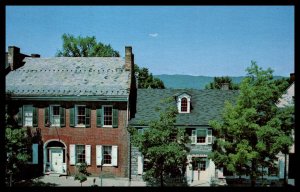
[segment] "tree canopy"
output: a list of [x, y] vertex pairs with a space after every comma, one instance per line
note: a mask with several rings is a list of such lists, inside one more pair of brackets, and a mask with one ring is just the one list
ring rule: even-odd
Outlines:
[[133, 145], [137, 147], [147, 161], [148, 165], [148, 168], [145, 172], [144, 179], [150, 183], [154, 185], [161, 185], [159, 186], [169, 185], [166, 178], [173, 177], [183, 176], [185, 172], [186, 164], [186, 157], [188, 152], [188, 148], [184, 145], [188, 142], [188, 137], [184, 134], [184, 130], [176, 127], [174, 125], [176, 121], [176, 114], [178, 113], [176, 107], [172, 106], [170, 102], [174, 99], [165, 99], [167, 100], [161, 104], [166, 108], [159, 110], [161, 110], [159, 119], [150, 122], [149, 127], [143, 134], [139, 134], [135, 128], [131, 128], [130, 131], [132, 135], [132, 141]]
[[276, 159], [276, 155], [280, 152], [287, 152], [288, 147], [292, 145], [291, 131], [294, 125], [293, 121], [294, 108], [290, 107], [282, 109], [277, 108], [275, 104], [282, 93], [283, 87], [287, 86], [285, 81], [278, 84], [273, 80], [272, 71], [269, 67], [266, 71], [259, 67], [256, 63], [252, 61], [251, 66], [247, 69], [248, 75], [242, 82], [240, 86], [240, 93], [235, 103], [226, 102], [222, 117], [222, 121], [218, 121], [214, 120], [209, 123], [213, 128], [217, 139], [213, 146], [213, 153], [209, 156], [215, 162], [217, 167], [224, 167], [228, 170], [241, 176], [246, 173], [250, 174], [252, 186], [255, 185], [256, 179], [260, 174], [259, 167], [269, 167], [273, 166]]
[[138, 73], [138, 88], [147, 88], [160, 89], [164, 89], [165, 87], [163, 81], [158, 78], [153, 77], [152, 73], [149, 73], [149, 72], [148, 68], [142, 67], [144, 68], [139, 68], [138, 65], [135, 64], [135, 73]]
[[72, 35], [68, 34], [64, 34], [62, 35], [63, 45], [62, 50], [59, 50], [56, 55], [57, 56], [62, 57], [60, 56], [67, 57], [120, 57], [120, 56], [119, 52], [113, 49], [110, 45], [106, 45], [100, 42], [97, 42], [95, 36], [89, 37], [90, 36], [85, 37], [77, 36], [79, 37], [75, 37]]
[[224, 83], [228, 83], [229, 89], [230, 90], [235, 90], [239, 89], [239, 85], [234, 83], [233, 83], [231, 78], [227, 76], [223, 77], [224, 76], [220, 77], [214, 77], [214, 81], [212, 82], [211, 82], [205, 86], [205, 89], [220, 89], [222, 88], [222, 84]]
[[14, 128], [9, 125], [7, 125], [5, 131], [5, 151], [7, 156], [5, 167], [5, 172], [6, 184], [8, 185], [12, 184], [20, 178], [21, 178], [22, 172], [23, 169], [26, 168], [28, 162], [30, 158], [30, 153], [27, 152], [30, 151], [31, 141], [27, 134], [27, 130], [26, 129], [18, 128]]

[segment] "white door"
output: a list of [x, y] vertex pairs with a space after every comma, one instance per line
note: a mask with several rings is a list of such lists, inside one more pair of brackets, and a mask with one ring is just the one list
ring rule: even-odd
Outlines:
[[197, 157], [198, 160], [199, 161], [194, 163], [193, 172], [193, 180], [196, 181], [200, 181], [200, 180], [202, 181], [207, 180], [207, 162], [206, 158], [201, 158]]
[[63, 150], [61, 149], [51, 149], [51, 167], [53, 172], [62, 173], [62, 169], [63, 157]]

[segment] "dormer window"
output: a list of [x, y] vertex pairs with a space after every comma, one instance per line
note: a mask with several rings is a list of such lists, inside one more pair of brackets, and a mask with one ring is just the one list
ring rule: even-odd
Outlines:
[[182, 94], [177, 94], [176, 96], [177, 104], [178, 112], [181, 113], [190, 113], [191, 107], [191, 96], [189, 94], [185, 93], [180, 93]]
[[181, 101], [181, 112], [187, 112], [188, 102], [187, 104], [187, 99], [186, 98], [182, 98]]

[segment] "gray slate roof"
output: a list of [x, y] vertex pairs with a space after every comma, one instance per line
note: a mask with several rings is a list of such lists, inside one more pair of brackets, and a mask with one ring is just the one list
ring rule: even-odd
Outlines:
[[208, 125], [209, 120], [216, 119], [220, 119], [224, 105], [225, 100], [234, 101], [238, 94], [238, 91], [230, 90], [207, 90], [185, 89], [138, 89], [137, 96], [137, 111], [134, 118], [130, 120], [130, 125], [141, 125], [148, 124], [152, 120], [159, 119], [159, 112], [155, 109], [162, 106], [160, 102], [163, 99], [172, 96], [174, 97], [174, 106], [176, 106], [175, 96], [181, 93], [185, 92], [191, 95], [191, 113], [184, 114], [182, 113], [178, 113], [176, 121], [176, 125]]
[[52, 58], [25, 58], [24, 61], [26, 62], [24, 66], [14, 71], [11, 71], [6, 77], [6, 92], [14, 95], [31, 96], [56, 96], [61, 95], [65, 96], [82, 95], [88, 96], [93, 95], [117, 95], [124, 96], [129, 94], [129, 89], [130, 72], [125, 70], [125, 61], [123, 58], [115, 57], [56, 57]]

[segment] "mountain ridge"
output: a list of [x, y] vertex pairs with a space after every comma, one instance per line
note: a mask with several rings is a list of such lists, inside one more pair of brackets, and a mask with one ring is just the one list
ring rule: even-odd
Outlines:
[[[153, 75], [153, 76], [162, 80], [166, 88], [170, 88], [179, 89], [184, 88], [201, 89], [205, 89], [205, 85], [210, 84], [208, 83], [213, 82], [214, 77], [208, 76], [204, 76], [202, 75], [198, 76], [188, 75], [174, 74], [170, 75], [166, 74], [161, 74], [159, 75]], [[232, 79], [233, 83], [240, 83], [245, 76], [227, 76], [230, 77]], [[288, 77], [280, 76], [274, 76], [273, 75], [274, 79], [286, 78]]]

